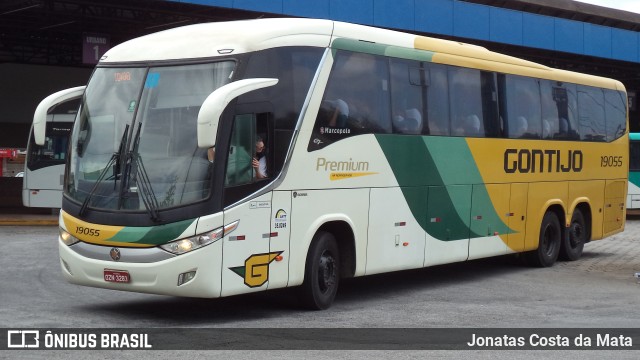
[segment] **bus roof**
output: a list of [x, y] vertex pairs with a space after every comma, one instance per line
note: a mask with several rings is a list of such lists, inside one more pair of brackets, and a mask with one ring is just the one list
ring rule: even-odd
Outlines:
[[327, 47], [330, 43], [330, 39], [333, 28], [333, 22], [328, 20], [287, 18], [283, 19], [261, 19], [197, 24], [174, 28], [133, 39], [118, 45], [108, 51], [99, 63], [104, 64], [119, 62], [137, 62], [207, 58], [232, 55], [275, 47], [288, 46], [310, 46]]
[[529, 61], [490, 51], [483, 47], [469, 44], [360, 25], [319, 19], [287, 18], [272, 18], [198, 24], [175, 28], [133, 39], [116, 46], [107, 52], [99, 64], [104, 64], [167, 61], [182, 59], [201, 59], [232, 55], [282, 46], [302, 46], [329, 47], [335, 39], [345, 38], [397, 48], [402, 48], [433, 53], [432, 62], [469, 67], [498, 72], [515, 74], [601, 87], [624, 91], [624, 86], [620, 82], [610, 79], [551, 68]]

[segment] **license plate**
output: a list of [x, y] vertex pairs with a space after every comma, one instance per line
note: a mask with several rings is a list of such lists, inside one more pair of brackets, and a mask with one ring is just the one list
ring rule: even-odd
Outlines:
[[120, 270], [104, 269], [104, 279], [106, 282], [123, 283], [129, 283], [130, 281], [130, 274], [126, 271]]

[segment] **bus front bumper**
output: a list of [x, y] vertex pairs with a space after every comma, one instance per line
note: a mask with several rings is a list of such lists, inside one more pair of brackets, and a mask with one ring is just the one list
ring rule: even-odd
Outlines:
[[[59, 239], [59, 252], [62, 271], [64, 276], [70, 283], [87, 286], [125, 291], [176, 296], [209, 298], [220, 297], [221, 291], [222, 247], [222, 240], [191, 252], [160, 261], [148, 263], [138, 263], [98, 260], [83, 256], [73, 250]], [[106, 274], [114, 272], [128, 274], [129, 282], [110, 282], [105, 280]], [[195, 272], [195, 276], [189, 281], [179, 285], [179, 277], [183, 274]]]

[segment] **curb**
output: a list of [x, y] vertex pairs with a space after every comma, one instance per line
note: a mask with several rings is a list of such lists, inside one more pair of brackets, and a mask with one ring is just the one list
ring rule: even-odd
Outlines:
[[47, 226], [58, 225], [58, 218], [52, 219], [31, 219], [9, 218], [3, 218], [5, 219], [0, 218], [0, 226]]

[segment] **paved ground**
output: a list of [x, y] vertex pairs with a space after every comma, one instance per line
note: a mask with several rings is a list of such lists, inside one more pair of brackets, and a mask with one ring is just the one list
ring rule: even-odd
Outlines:
[[[327, 328], [355, 329], [378, 328], [522, 328], [526, 329], [561, 328], [621, 329], [640, 327], [640, 312], [637, 305], [640, 298], [640, 284], [633, 274], [640, 271], [640, 218], [629, 218], [625, 232], [608, 239], [587, 244], [583, 258], [575, 262], [559, 262], [553, 268], [535, 269], [517, 264], [504, 257], [359, 278], [343, 282], [332, 309], [318, 312], [301, 311], [290, 291], [277, 291], [219, 299], [186, 299], [120, 292], [74, 286], [65, 282], [60, 273], [55, 239], [57, 235], [57, 226], [25, 226], [0, 226], [3, 276], [0, 281], [0, 327], [73, 328], [180, 328], [207, 331], [216, 328]], [[254, 356], [269, 359], [317, 358], [324, 359], [421, 359], [425, 358], [514, 359], [560, 358], [567, 359], [638, 359], [639, 351], [310, 351], [104, 351], [84, 352], [62, 351], [0, 352], [0, 358], [85, 359], [121, 358], [138, 360], [189, 356], [194, 359], [217, 357], [242, 359]], [[277, 331], [249, 340], [266, 341], [278, 338]], [[45, 214], [50, 221], [56, 217]]]
[[0, 226], [34, 226], [57, 225], [58, 221], [58, 210], [50, 209], [41, 209], [21, 207], [19, 208], [0, 208]]

